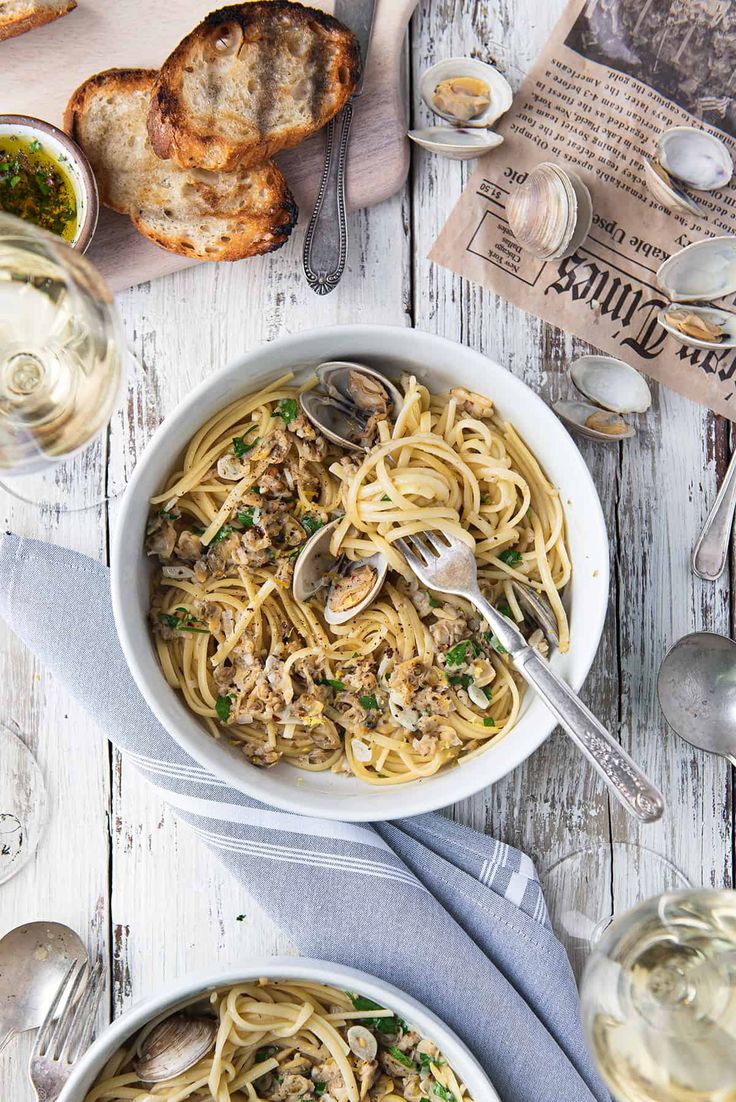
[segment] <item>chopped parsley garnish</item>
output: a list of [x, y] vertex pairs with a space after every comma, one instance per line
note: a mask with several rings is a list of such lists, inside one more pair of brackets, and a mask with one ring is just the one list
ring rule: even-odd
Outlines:
[[319, 684], [331, 687], [335, 691], [339, 692], [345, 690], [345, 685], [342, 681], [335, 679], [330, 679], [322, 679], [316, 683]]
[[273, 412], [274, 416], [281, 417], [287, 425], [293, 421], [297, 417], [298, 409], [297, 401], [294, 399], [283, 399], [277, 403]]
[[171, 511], [168, 511], [162, 506], [159, 511], [159, 515], [164, 519], [169, 520], [174, 520], [179, 519], [179, 514]]
[[258, 427], [255, 423], [246, 430], [242, 436], [232, 437], [232, 443], [233, 451], [237, 459], [241, 458], [259, 442], [259, 437], [255, 437], [252, 441], [247, 441], [246, 437]]
[[503, 601], [497, 604], [496, 608], [500, 613], [508, 618], [512, 619], [513, 617], [512, 611], [510, 607], [507, 602]]
[[218, 695], [215, 705], [215, 709], [218, 717], [224, 724], [228, 720], [233, 700], [232, 696], [228, 694], [229, 695]]
[[436, 608], [440, 606], [441, 602], [434, 598], [430, 596], [429, 599], [429, 604], [431, 608]]
[[455, 1096], [448, 1088], [437, 1082], [435, 1082], [432, 1087], [432, 1092], [444, 1101], [442, 1102], [457, 1102]]
[[481, 690], [489, 701], [493, 699], [493, 692], [490, 686], [481, 687]]
[[472, 640], [464, 640], [457, 644], [447, 652], [445, 662], [447, 666], [458, 666], [463, 664], [466, 660], [468, 647], [470, 647], [472, 655], [476, 657], [481, 653], [476, 643]]
[[483, 722], [484, 727], [495, 727], [497, 722], [491, 717], [484, 717]]
[[257, 521], [259, 512], [258, 506], [249, 506], [243, 511], [238, 512], [236, 515], [236, 519], [246, 528], [252, 528]]
[[326, 1082], [319, 1081], [315, 1083], [312, 1091], [313, 1095], [317, 1097], [321, 1097], [325, 1093], [327, 1085]]
[[310, 537], [324, 525], [324, 522], [317, 516], [309, 514], [301, 518], [300, 523]]
[[190, 612], [182, 606], [178, 606], [172, 614], [162, 612], [159, 614], [161, 622], [167, 627], [172, 630], [186, 631], [194, 633], [210, 634], [207, 628], [193, 626], [201, 622]]
[[512, 566], [516, 566], [522, 561], [522, 557], [521, 553], [511, 548], [507, 548], [498, 555], [499, 559], [507, 565]]
[[223, 525], [214, 535], [207, 546], [212, 546], [218, 543], [232, 534], [233, 528], [228, 525]]
[[382, 502], [391, 501], [391, 499], [389, 495], [384, 494], [381, 499]]
[[[387, 1016], [385, 1017], [368, 1017], [362, 1020], [365, 1025], [385, 1034], [396, 1034], [407, 1025], [398, 1016]], [[385, 1008], [369, 999], [352, 993], [347, 992], [355, 1010], [384, 1010]]]
[[481, 639], [488, 645], [501, 654], [508, 654], [507, 650], [492, 632], [483, 632], [481, 635]]
[[393, 1056], [398, 1061], [405, 1066], [414, 1070], [414, 1066], [415, 1066], [405, 1053], [396, 1046], [390, 1046], [387, 1050], [389, 1054]]
[[472, 682], [472, 678], [468, 675], [453, 675], [448, 677], [449, 685], [460, 686], [466, 689], [469, 687]]
[[377, 710], [379, 705], [375, 695], [371, 694], [368, 694], [360, 696], [359, 701], [362, 708], [367, 711], [372, 709]]
[[446, 1060], [442, 1056], [438, 1055], [434, 1057], [425, 1052], [422, 1052], [418, 1054], [419, 1056], [420, 1066], [425, 1069], [430, 1069], [432, 1065], [440, 1067], [446, 1064]]
[[40, 140], [36, 138], [30, 143], [29, 147], [29, 151], [34, 153], [39, 151], [41, 147]]

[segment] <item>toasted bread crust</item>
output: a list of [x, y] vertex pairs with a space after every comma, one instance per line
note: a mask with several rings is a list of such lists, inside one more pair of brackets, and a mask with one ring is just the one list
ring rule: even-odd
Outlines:
[[0, 41], [7, 40], [54, 21], [69, 13], [77, 7], [77, 0], [62, 0], [53, 7], [41, 8], [21, 17], [14, 16], [4, 17], [0, 16]]
[[[101, 200], [106, 206], [128, 216], [142, 235], [168, 251], [201, 260], [238, 260], [276, 250], [286, 242], [297, 221], [298, 209], [282, 175], [274, 164], [268, 163], [228, 176], [215, 176], [211, 182], [185, 170], [157, 160], [149, 145], [137, 174], [135, 157], [142, 154], [131, 153], [124, 186], [120, 187], [120, 165], [108, 143], [92, 141], [85, 132], [85, 123], [91, 119], [98, 105], [98, 97], [105, 100], [139, 96], [144, 107], [138, 123], [146, 147], [145, 110], [157, 74], [155, 70], [111, 69], [88, 78], [71, 96], [64, 114], [64, 128], [87, 153], [96, 176]], [[196, 204], [187, 226], [180, 217], [163, 226], [166, 202], [159, 203], [155, 179], [150, 179], [160, 162], [162, 173], [182, 179]], [[235, 209], [217, 210], [226, 189], [228, 199], [237, 198], [240, 185], [242, 198]], [[258, 207], [248, 203], [250, 186], [266, 194]], [[219, 230], [203, 233], [203, 225], [209, 231], [213, 219]]]
[[[296, 145], [322, 127], [341, 110], [352, 94], [361, 74], [360, 50], [354, 35], [333, 17], [290, 0], [254, 0], [248, 3], [234, 4], [211, 13], [184, 39], [163, 64], [153, 93], [148, 119], [148, 130], [153, 150], [162, 158], [170, 158], [183, 167], [198, 166], [213, 170], [230, 170], [239, 165], [247, 166], [269, 158], [279, 151]], [[183, 88], [185, 74], [193, 71], [189, 63], [195, 53], [226, 25], [239, 28], [243, 42], [257, 41], [263, 54], [258, 76], [260, 104], [263, 110], [240, 125], [250, 133], [235, 136], [215, 131], [214, 110], [206, 125], [195, 117]], [[314, 35], [314, 55], [305, 60], [313, 62], [309, 118], [299, 124], [270, 128], [266, 119], [269, 108], [280, 91], [273, 81], [274, 60], [285, 51], [284, 36], [289, 33]]]

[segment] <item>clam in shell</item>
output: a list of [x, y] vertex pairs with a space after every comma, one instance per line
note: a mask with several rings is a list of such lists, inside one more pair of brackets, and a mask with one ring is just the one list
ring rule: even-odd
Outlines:
[[454, 125], [471, 128], [489, 128], [511, 107], [513, 92], [508, 82], [494, 66], [473, 58], [453, 57], [434, 65], [422, 75], [419, 88], [421, 98], [430, 111]]
[[728, 184], [732, 177], [734, 168], [730, 154], [726, 146], [719, 138], [702, 128], [689, 126], [680, 126], [666, 129], [660, 137], [658, 147], [658, 162], [667, 174], [692, 188], [703, 191], [715, 190]]
[[156, 1083], [174, 1079], [192, 1067], [214, 1047], [218, 1026], [214, 1018], [177, 1013], [165, 1019], [152, 1029], [141, 1045], [139, 1054], [134, 1063], [134, 1071], [143, 1083]]
[[607, 411], [618, 414], [637, 413], [645, 412], [651, 406], [651, 394], [648, 384], [641, 374], [624, 361], [604, 355], [585, 355], [572, 362], [570, 369], [570, 377], [577, 390], [593, 403]]
[[292, 593], [297, 603], [303, 603], [321, 589], [329, 586], [323, 615], [328, 623], [338, 625], [346, 622], [370, 605], [380, 592], [388, 570], [388, 561], [384, 555], [379, 553], [369, 557], [348, 562], [341, 557], [334, 556], [330, 549], [331, 540], [339, 520], [335, 520], [319, 529], [310, 537], [296, 561], [292, 582]]
[[700, 215], [701, 211], [700, 205], [679, 186], [672, 178], [668, 172], [657, 159], [648, 159], [644, 161], [645, 179], [651, 195], [660, 204], [669, 210], [686, 212], [691, 214]]
[[503, 137], [491, 130], [470, 129], [438, 126], [408, 131], [408, 137], [416, 144], [434, 154], [454, 160], [469, 160], [482, 156], [503, 142]]
[[707, 350], [736, 348], [736, 314], [713, 307], [698, 306], [691, 304], [672, 303], [658, 312], [657, 320], [678, 342], [688, 347]]
[[373, 441], [376, 417], [387, 416], [394, 421], [403, 404], [403, 398], [394, 384], [381, 373], [364, 365], [346, 361], [332, 361], [321, 364], [317, 370], [319, 386], [300, 395], [299, 402], [306, 417], [328, 439], [349, 450], [368, 450]]
[[579, 176], [571, 170], [548, 162], [542, 162], [530, 171], [525, 181], [509, 198], [505, 207], [511, 231], [520, 245], [540, 260], [558, 259], [571, 255], [587, 236], [592, 220], [592, 201], [587, 187]]
[[600, 442], [613, 443], [635, 435], [634, 429], [626, 423], [619, 414], [601, 409], [588, 403], [573, 400], [553, 402], [552, 408], [561, 420], [573, 431], [584, 437]]
[[706, 239], [692, 244], [673, 254], [661, 265], [656, 274], [657, 283], [672, 301], [679, 303], [716, 300], [736, 293], [736, 236], [720, 236]]

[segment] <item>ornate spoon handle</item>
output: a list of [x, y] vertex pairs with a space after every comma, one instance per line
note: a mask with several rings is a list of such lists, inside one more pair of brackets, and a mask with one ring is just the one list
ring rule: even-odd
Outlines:
[[[339, 116], [331, 121], [328, 126], [325, 165], [314, 210], [306, 231], [303, 255], [304, 269], [308, 284], [317, 294], [326, 295], [335, 289], [343, 274], [347, 258], [348, 240], [345, 171], [353, 107], [350, 100]], [[340, 129], [339, 141], [335, 141], [338, 125]]]
[[692, 566], [694, 573], [705, 580], [716, 580], [722, 573], [726, 564], [730, 536], [736, 504], [736, 452], [731, 459], [716, 499], [693, 551]]

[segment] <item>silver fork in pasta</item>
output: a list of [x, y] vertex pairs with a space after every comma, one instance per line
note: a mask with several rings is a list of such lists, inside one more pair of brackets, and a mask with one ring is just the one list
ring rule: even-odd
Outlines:
[[476, 561], [472, 549], [457, 537], [432, 530], [398, 539], [393, 543], [404, 555], [408, 564], [422, 583], [432, 590], [462, 597], [470, 601], [488, 623], [497, 640], [523, 678], [532, 686], [561, 725], [609, 786], [628, 812], [644, 822], [657, 821], [665, 811], [663, 797], [616, 741], [535, 648], [529, 645], [517, 627], [486, 600], [478, 586]]
[[91, 1040], [97, 1011], [104, 985], [102, 963], [98, 960], [90, 972], [86, 961], [74, 961], [63, 979], [37, 1036], [29, 1067], [29, 1074], [39, 1102], [54, 1102], [60, 1094], [76, 1063], [85, 1052]]

